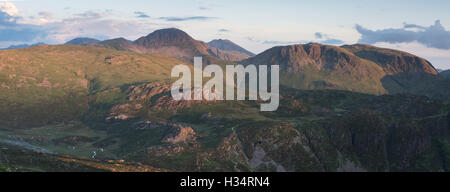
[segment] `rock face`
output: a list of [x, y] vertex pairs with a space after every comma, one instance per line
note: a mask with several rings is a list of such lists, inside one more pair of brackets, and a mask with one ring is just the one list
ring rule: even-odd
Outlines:
[[377, 112], [369, 110], [363, 110], [353, 113], [333, 123], [328, 129], [330, 137], [336, 147], [348, 157], [357, 157], [364, 167], [370, 170], [377, 171], [392, 171], [419, 170], [426, 166], [437, 170], [446, 166], [442, 164], [445, 158], [437, 154], [435, 147], [441, 142], [440, 137], [444, 138], [448, 136], [448, 131], [442, 123], [446, 123], [440, 119], [442, 118], [431, 119], [427, 121], [432, 124], [424, 125], [419, 121], [408, 119], [401, 120], [394, 123], [388, 123], [388, 120]]
[[379, 66], [367, 60], [361, 58], [355, 55], [346, 49], [334, 46], [311, 43], [312, 44], [275, 47], [247, 60], [242, 61], [243, 64], [270, 65], [280, 65], [281, 75], [281, 84], [290, 87], [302, 89], [340, 89], [375, 94], [383, 94], [387, 92], [382, 85], [381, 80], [385, 75], [384, 70]]
[[254, 169], [264, 171], [276, 171], [280, 172], [291, 171], [306, 171], [321, 170], [320, 164], [319, 160], [310, 147], [307, 137], [301, 133], [288, 123], [276, 123], [262, 122], [255, 125], [246, 125], [242, 127], [247, 127], [237, 132], [242, 143], [245, 154], [249, 157], [250, 166]]
[[371, 67], [369, 62], [358, 57], [345, 49], [339, 47], [312, 43], [311, 44], [301, 45], [294, 45], [282, 47], [276, 47], [268, 50], [253, 58], [244, 61], [243, 63], [249, 64], [252, 63], [260, 65], [272, 65], [279, 64], [282, 70], [291, 73], [298, 73], [305, 70], [309, 66], [319, 70], [329, 70], [347, 72], [347, 73], [354, 72], [354, 76], [367, 76]]
[[368, 76], [373, 70], [377, 70], [381, 67], [385, 73], [392, 74], [405, 72], [418, 73], [425, 73], [434, 75], [438, 74], [435, 68], [429, 62], [422, 58], [403, 52], [392, 50], [379, 48], [368, 45], [355, 45], [339, 47], [312, 43], [304, 45], [295, 45], [280, 47], [276, 47], [268, 50], [253, 58], [248, 59], [242, 62], [248, 64], [253, 63], [262, 65], [267, 64], [272, 65], [279, 64], [284, 71], [292, 73], [297, 73], [305, 69], [308, 65], [319, 70], [327, 70], [340, 71], [343, 73], [351, 73], [356, 76]]
[[[127, 96], [127, 100], [120, 104], [114, 105], [109, 111], [108, 117], [105, 119], [107, 123], [108, 122], [120, 121], [132, 119], [139, 116], [143, 109], [148, 109], [156, 111], [161, 110], [175, 110], [187, 108], [197, 104], [214, 103], [216, 101], [212, 101], [200, 100], [202, 101], [192, 100], [187, 101], [185, 100], [177, 101], [172, 98], [171, 93], [171, 88], [169, 84], [161, 83], [150, 83], [136, 86], [131, 86], [124, 92]], [[194, 92], [192, 89], [191, 93], [193, 96]]]
[[213, 40], [207, 43], [208, 46], [216, 48], [221, 50], [230, 51], [235, 51], [240, 52], [252, 57], [256, 55], [255, 54], [245, 49], [240, 46], [229, 40], [223, 39], [215, 39], [217, 40]]
[[169, 133], [163, 140], [163, 142], [169, 143], [173, 144], [186, 143], [190, 141], [194, 141], [196, 138], [196, 134], [194, 130], [190, 127], [179, 126], [174, 124], [169, 132]]
[[118, 121], [132, 119], [136, 117], [141, 113], [143, 109], [160, 110], [180, 109], [187, 108], [191, 106], [196, 104], [207, 103], [207, 101], [198, 101], [194, 100], [188, 101], [184, 100], [178, 101], [174, 100], [171, 95], [171, 88], [169, 84], [159, 83], [150, 83], [137, 86], [132, 86], [127, 89], [125, 93], [127, 94], [127, 100], [121, 104], [115, 105], [110, 109], [108, 117], [106, 118], [106, 122]]

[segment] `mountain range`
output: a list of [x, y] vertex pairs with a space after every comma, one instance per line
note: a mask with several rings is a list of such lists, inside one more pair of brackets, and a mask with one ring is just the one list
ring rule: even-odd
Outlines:
[[[63, 45], [40, 45], [26, 48], [0, 51], [0, 171], [238, 171], [315, 171], [450, 171], [450, 78], [446, 78], [448, 71], [439, 73], [428, 60], [405, 52], [360, 44], [339, 46], [324, 45], [315, 43], [273, 47], [255, 56], [228, 40], [217, 40], [206, 43], [196, 40], [180, 29], [160, 29], [133, 42], [123, 38], [100, 41], [88, 39], [76, 39]], [[258, 101], [174, 101], [170, 96], [172, 79], [170, 75], [172, 67], [179, 64], [192, 65], [192, 56], [203, 56], [208, 63], [279, 65], [281, 70], [280, 108], [274, 112], [260, 112]]]
[[[359, 44], [353, 45], [345, 45], [340, 47], [315, 43], [275, 47], [256, 55], [229, 40], [219, 39], [206, 43], [194, 39], [183, 31], [173, 28], [156, 31], [135, 41], [131, 41], [121, 38], [103, 41], [97, 41], [90, 39], [73, 39], [70, 44], [81, 42], [85, 45], [103, 47], [123, 51], [130, 51], [140, 53], [155, 53], [167, 55], [191, 63], [194, 56], [203, 56], [208, 64], [224, 61], [238, 62], [242, 64], [258, 64], [265, 65], [280, 64], [283, 73], [282, 78], [282, 84], [290, 87], [304, 89], [329, 89], [346, 90], [365, 93], [379, 94], [411, 93], [425, 95], [442, 99], [450, 96], [445, 90], [447, 81], [442, 78], [432, 64], [424, 59], [405, 52]], [[429, 84], [433, 84], [433, 88], [431, 90]]]
[[[79, 38], [75, 39], [68, 42], [65, 44], [96, 46], [110, 48], [123, 51], [124, 50], [142, 53], [156, 53], [163, 54], [189, 61], [195, 56], [201, 56], [205, 57], [207, 61], [213, 62], [218, 60], [235, 61], [246, 59], [254, 55], [251, 53], [236, 45], [230, 41], [221, 43], [226, 47], [222, 49], [215, 47], [194, 39], [185, 32], [174, 28], [158, 30], [146, 36], [140, 38], [134, 41], [131, 41], [121, 38], [103, 41], [93, 40], [95, 39]], [[229, 45], [235, 45], [230, 47]]]
[[19, 49], [30, 47], [38, 46], [41, 45], [45, 45], [45, 43], [40, 42], [42, 43], [28, 44], [12, 45], [8, 47], [3, 49], [4, 50]]

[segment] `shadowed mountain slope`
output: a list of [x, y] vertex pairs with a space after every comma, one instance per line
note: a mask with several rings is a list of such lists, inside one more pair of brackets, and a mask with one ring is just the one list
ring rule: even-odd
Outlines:
[[447, 71], [443, 71], [439, 74], [446, 78], [450, 78], [450, 70], [445, 70]]

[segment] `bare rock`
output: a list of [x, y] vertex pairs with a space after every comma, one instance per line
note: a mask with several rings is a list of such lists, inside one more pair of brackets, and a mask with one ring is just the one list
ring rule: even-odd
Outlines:
[[191, 141], [195, 141], [196, 139], [196, 134], [194, 130], [190, 127], [187, 127], [179, 126], [176, 125], [171, 127], [173, 128], [171, 129], [169, 134], [163, 139], [163, 142], [174, 144], [185, 143], [187, 143]]

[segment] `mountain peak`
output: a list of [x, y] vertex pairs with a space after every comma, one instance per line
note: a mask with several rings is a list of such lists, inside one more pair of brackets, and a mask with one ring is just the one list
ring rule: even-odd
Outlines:
[[228, 51], [235, 51], [243, 53], [248, 55], [249, 56], [255, 56], [255, 54], [245, 49], [231, 41], [226, 39], [217, 39], [213, 40], [206, 44], [208, 45], [208, 46], [223, 50]]
[[187, 33], [180, 29], [176, 28], [166, 28], [162, 29], [156, 30], [150, 34], [160, 34], [158, 33], [165, 34], [181, 34], [189, 36]]
[[166, 28], [168, 29], [163, 29], [157, 30], [144, 37], [139, 38], [136, 42], [137, 45], [148, 48], [158, 48], [166, 46], [177, 46], [183, 44], [189, 43], [193, 43], [195, 40], [185, 32], [179, 29], [173, 28]]
[[191, 38], [187, 33], [182, 30], [175, 28], [167, 28], [165, 29], [160, 29], [153, 32], [146, 37], [151, 36], [156, 37], [154, 36], [169, 37], [183, 37], [187, 38], [187, 37]]

